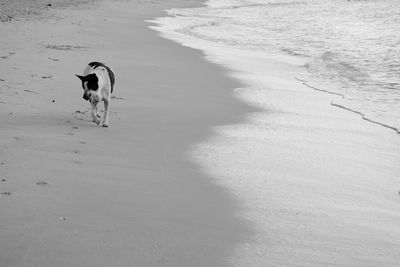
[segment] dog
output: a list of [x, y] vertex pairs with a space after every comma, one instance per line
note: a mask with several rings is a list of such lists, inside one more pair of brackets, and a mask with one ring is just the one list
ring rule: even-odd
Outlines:
[[115, 81], [115, 76], [113, 72], [109, 67], [104, 64], [100, 62], [90, 62], [83, 72], [83, 76], [75, 74], [82, 82], [82, 87], [84, 91], [83, 95], [83, 99], [89, 101], [91, 105], [91, 115], [94, 121], [98, 126], [100, 123], [100, 116], [97, 111], [98, 106], [99, 102], [104, 101], [104, 108], [103, 127], [109, 127], [109, 112], [111, 96], [112, 95]]

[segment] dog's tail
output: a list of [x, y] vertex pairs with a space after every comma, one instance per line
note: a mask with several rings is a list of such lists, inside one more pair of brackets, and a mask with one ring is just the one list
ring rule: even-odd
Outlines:
[[110, 78], [111, 84], [111, 93], [113, 93], [113, 89], [115, 82], [115, 76], [113, 72], [109, 67], [105, 66], [105, 67], [107, 70]]
[[110, 79], [111, 85], [111, 93], [113, 93], [113, 89], [115, 82], [115, 75], [111, 69], [103, 63], [99, 62], [92, 62], [88, 64], [88, 65], [94, 69], [95, 69], [100, 66], [100, 67], [104, 67], [107, 71]]

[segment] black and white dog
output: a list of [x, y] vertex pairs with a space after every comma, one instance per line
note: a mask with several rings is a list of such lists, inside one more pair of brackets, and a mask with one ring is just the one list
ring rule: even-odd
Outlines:
[[108, 127], [109, 113], [109, 109], [111, 97], [115, 81], [115, 76], [113, 72], [109, 67], [104, 64], [100, 62], [90, 62], [83, 72], [83, 76], [75, 74], [80, 79], [82, 83], [82, 87], [84, 91], [83, 98], [91, 103], [91, 115], [95, 123], [100, 124], [100, 116], [97, 111], [98, 106], [99, 102], [103, 101], [105, 110], [103, 120], [103, 127]]

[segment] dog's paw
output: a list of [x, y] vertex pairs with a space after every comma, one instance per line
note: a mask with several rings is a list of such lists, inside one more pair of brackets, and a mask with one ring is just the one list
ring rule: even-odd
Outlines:
[[105, 127], [109, 127], [108, 124], [105, 123], [101, 126]]

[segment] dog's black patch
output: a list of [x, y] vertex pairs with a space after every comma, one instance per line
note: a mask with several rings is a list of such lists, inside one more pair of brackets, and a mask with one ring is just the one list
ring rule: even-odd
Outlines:
[[93, 73], [94, 74], [89, 74], [85, 76], [77, 75], [76, 76], [81, 80], [82, 84], [82, 88], [85, 89], [84, 86], [84, 82], [87, 82], [87, 88], [90, 90], [97, 91], [98, 89], [98, 79], [97, 75]]
[[94, 74], [90, 74], [86, 76], [86, 81], [88, 81], [87, 86], [89, 90], [97, 91], [98, 89], [98, 79], [97, 75], [93, 73]]
[[105, 68], [107, 71], [109, 75], [111, 84], [111, 93], [113, 93], [113, 89], [115, 82], [115, 76], [112, 70], [107, 66], [103, 63], [99, 62], [90, 62], [92, 63], [87, 64], [95, 69], [100, 66]]
[[88, 64], [90, 67], [97, 68], [99, 66], [100, 66], [104, 67], [106, 65], [104, 63], [98, 62], [92, 62]]

